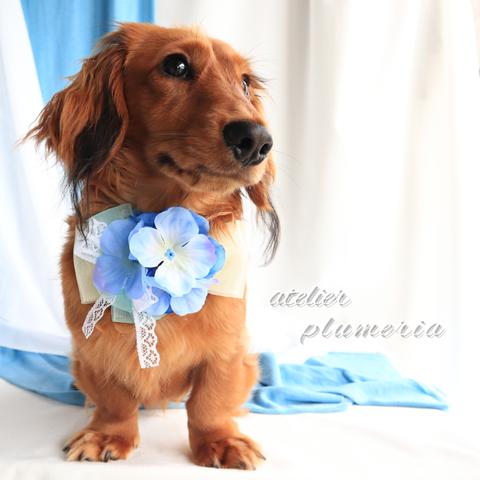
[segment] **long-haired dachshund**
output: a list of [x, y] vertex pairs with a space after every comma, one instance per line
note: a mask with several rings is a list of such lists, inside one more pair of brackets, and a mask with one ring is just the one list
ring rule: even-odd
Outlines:
[[253, 469], [263, 456], [255, 443], [239, 431], [233, 417], [239, 414], [257, 378], [257, 357], [247, 354], [247, 337], [245, 327], [245, 299], [209, 295], [204, 306], [198, 313], [184, 316], [169, 314], [155, 324], [162, 361], [158, 368], [140, 369], [136, 355], [134, 327], [112, 322], [109, 310], [88, 341], [80, 330], [91, 305], [81, 304], [73, 263], [74, 232], [84, 227], [87, 219], [96, 213], [127, 202], [142, 212], [159, 212], [173, 206], [185, 206], [208, 218], [213, 232], [242, 217], [242, 197], [249, 197], [269, 228], [268, 256], [272, 257], [278, 241], [278, 219], [269, 197], [269, 189], [274, 177], [274, 165], [271, 155], [272, 139], [267, 129], [260, 97], [262, 82], [252, 71], [248, 61], [223, 42], [205, 36], [196, 30], [180, 28], [170, 29], [147, 24], [126, 23], [103, 38], [95, 54], [85, 60], [80, 71], [66, 88], [55, 95], [41, 113], [38, 123], [28, 135], [41, 143], [62, 162], [75, 213], [68, 219], [69, 233], [61, 258], [61, 269], [66, 319], [73, 341], [73, 369], [76, 385], [96, 407], [88, 425], [69, 440], [64, 449], [68, 460], [104, 461], [126, 458], [139, 443], [137, 417], [139, 405], [164, 405], [187, 397], [189, 438], [194, 462], [199, 465], [229, 468]]

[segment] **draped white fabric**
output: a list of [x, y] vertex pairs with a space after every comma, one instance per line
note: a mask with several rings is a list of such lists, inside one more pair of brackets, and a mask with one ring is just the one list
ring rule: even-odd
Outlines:
[[[359, 1], [229, 0], [157, 0], [157, 23], [167, 26], [198, 23], [211, 35], [229, 42], [252, 59], [257, 72], [268, 79], [269, 95], [265, 99], [274, 140], [278, 179], [273, 195], [282, 221], [282, 242], [274, 263], [266, 268], [252, 266], [249, 284], [249, 324], [255, 350], [272, 350], [288, 358], [299, 359], [330, 350], [385, 350], [407, 373], [448, 388], [456, 385], [471, 386], [479, 356], [476, 342], [480, 332], [477, 302], [480, 232], [477, 207], [480, 203], [478, 186], [480, 149], [477, 131], [480, 120], [480, 98], [474, 17], [469, 0], [369, 0]], [[63, 323], [56, 268], [65, 207], [55, 194], [59, 171], [47, 167], [30, 147], [14, 150], [11, 143], [22, 135], [40, 109], [40, 96], [19, 3], [0, 3], [1, 178], [0, 323], [8, 336], [0, 339], [2, 345], [55, 353], [68, 352], [68, 336]], [[337, 324], [398, 324], [441, 323], [447, 332], [439, 338], [339, 339], [317, 336], [300, 345], [300, 335], [309, 324], [323, 326], [331, 316]], [[309, 292], [314, 286], [333, 292], [344, 290], [353, 302], [348, 308], [270, 307], [269, 299], [276, 291]], [[253, 248], [256, 265], [261, 260]]]
[[16, 147], [15, 142], [24, 136], [43, 106], [27, 31], [20, 1], [0, 2], [0, 246], [0, 345], [8, 347], [57, 353], [69, 351], [69, 335], [64, 323], [62, 310], [63, 306], [57, 270], [58, 259], [63, 238], [63, 226], [66, 209], [61, 202], [59, 169], [42, 160], [42, 152], [36, 152], [31, 144]]

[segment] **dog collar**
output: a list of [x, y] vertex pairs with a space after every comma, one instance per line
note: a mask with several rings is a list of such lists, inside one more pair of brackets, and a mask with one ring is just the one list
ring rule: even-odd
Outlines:
[[[112, 221], [126, 219], [138, 214], [130, 204], [123, 204], [95, 214], [89, 219], [85, 237], [78, 229], [75, 235], [73, 258], [77, 283], [82, 304], [94, 304], [85, 321], [83, 331], [87, 338], [91, 335], [96, 324], [102, 317], [106, 309], [110, 307], [113, 322], [135, 324], [139, 359], [142, 368], [158, 366], [160, 359], [156, 348], [155, 323], [165, 315], [149, 315], [144, 312], [138, 312], [124, 292], [114, 297], [103, 294], [94, 286], [93, 275], [97, 258], [101, 255], [100, 244], [100, 239], [103, 232]], [[210, 235], [225, 249], [225, 262], [223, 267], [215, 276], [217, 283], [212, 284], [208, 289], [208, 294], [217, 295], [233, 298], [244, 298], [248, 260], [246, 249], [244, 221], [236, 221], [228, 224], [227, 230]]]

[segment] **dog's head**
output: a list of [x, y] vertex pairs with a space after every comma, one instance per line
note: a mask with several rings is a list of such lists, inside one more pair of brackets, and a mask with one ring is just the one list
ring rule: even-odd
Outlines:
[[260, 98], [262, 83], [252, 71], [248, 61], [223, 42], [205, 36], [197, 30], [180, 28], [170, 29], [152, 25], [127, 23], [102, 39], [95, 55], [85, 60], [81, 70], [72, 80], [69, 86], [56, 94], [43, 110], [37, 126], [29, 133], [39, 141], [45, 141], [47, 146], [64, 164], [77, 214], [82, 217], [81, 201], [88, 193], [89, 185], [101, 171], [123, 170], [137, 178], [129, 178], [140, 188], [147, 188], [165, 177], [185, 193], [198, 192], [202, 194], [236, 195], [243, 187], [270, 224], [271, 232], [277, 235], [278, 221], [267, 191], [274, 177], [274, 165], [271, 155], [272, 139], [268, 131]]

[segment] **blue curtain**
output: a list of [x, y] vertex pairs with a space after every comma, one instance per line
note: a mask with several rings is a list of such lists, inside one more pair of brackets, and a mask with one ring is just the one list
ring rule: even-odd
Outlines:
[[34, 57], [43, 99], [46, 103], [55, 92], [63, 88], [68, 82], [67, 77], [78, 72], [82, 59], [88, 56], [95, 44], [101, 36], [115, 28], [115, 22], [127, 21], [148, 22], [154, 22], [154, 0], [21, 0]]

